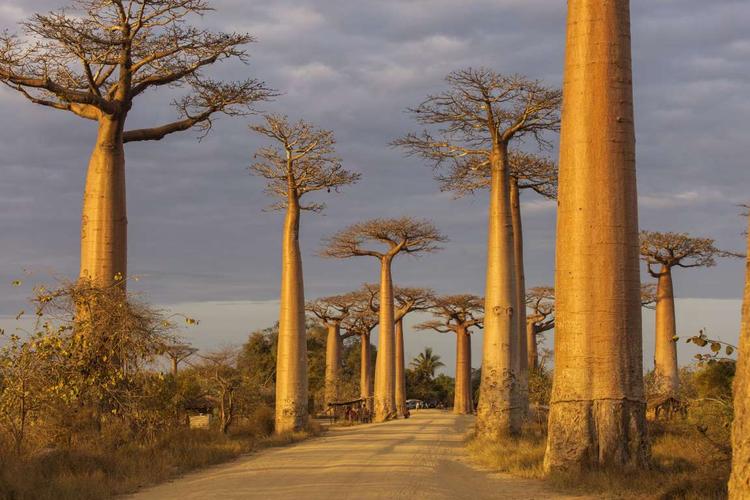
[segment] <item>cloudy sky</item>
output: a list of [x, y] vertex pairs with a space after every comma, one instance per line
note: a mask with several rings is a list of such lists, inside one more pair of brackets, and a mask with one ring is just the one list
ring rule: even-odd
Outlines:
[[[388, 0], [373, 2], [343, 0], [215, 0], [216, 12], [196, 22], [218, 30], [248, 32], [258, 37], [249, 65], [222, 63], [210, 75], [226, 79], [260, 78], [284, 94], [264, 109], [311, 121], [335, 132], [344, 165], [363, 174], [361, 183], [324, 198], [329, 207], [323, 216], [306, 213], [301, 224], [306, 293], [309, 298], [346, 291], [378, 277], [375, 260], [325, 261], [315, 256], [321, 237], [363, 218], [409, 215], [431, 218], [451, 239], [442, 252], [419, 259], [401, 258], [394, 267], [398, 284], [432, 287], [442, 293], [482, 292], [485, 253], [486, 195], [456, 201], [439, 192], [427, 166], [387, 146], [391, 140], [417, 127], [403, 110], [443, 86], [442, 78], [451, 70], [481, 65], [503, 72], [521, 73], [560, 86], [564, 48], [565, 2], [561, 0]], [[127, 180], [129, 219], [129, 270], [141, 280], [133, 287], [159, 305], [203, 320], [186, 335], [202, 348], [243, 341], [248, 332], [274, 323], [279, 277], [281, 214], [264, 212], [263, 182], [247, 173], [254, 150], [264, 143], [248, 131], [247, 124], [259, 118], [219, 119], [211, 135], [199, 143], [194, 132], [127, 146]], [[747, 201], [750, 179], [747, 131], [750, 120], [750, 3], [744, 0], [633, 0], [633, 46], [641, 228], [678, 231], [714, 238], [723, 249], [743, 249], [743, 224], [737, 205]], [[63, 112], [34, 106], [7, 88], [0, 89], [0, 236], [0, 327], [14, 328], [13, 316], [24, 306], [29, 287], [12, 288], [9, 282], [20, 277], [28, 284], [77, 274], [81, 198], [87, 158], [95, 136], [95, 124]], [[678, 329], [684, 336], [706, 326], [711, 334], [730, 340], [737, 337], [743, 263], [725, 260], [710, 270], [679, 270], [674, 278], [678, 299]], [[526, 236], [528, 286], [553, 283], [555, 205], [526, 193], [522, 201]], [[133, 128], [172, 120], [171, 95], [153, 92], [136, 103], [129, 122]], [[63, 0], [0, 0], [0, 27], [16, 30], [16, 23], [36, 12], [61, 7]], [[406, 351], [413, 356], [427, 344], [451, 360], [454, 348], [450, 337], [409, 332]], [[644, 313], [645, 359], [652, 358], [653, 316]], [[687, 361], [693, 351], [681, 348], [681, 357]], [[475, 352], [480, 352], [481, 335], [475, 335]]]

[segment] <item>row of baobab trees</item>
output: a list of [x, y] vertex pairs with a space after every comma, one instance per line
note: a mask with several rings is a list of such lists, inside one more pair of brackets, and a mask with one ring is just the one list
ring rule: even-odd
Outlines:
[[[529, 344], [521, 329], [525, 322], [522, 234], [518, 192], [526, 187], [558, 199], [556, 283], [555, 368], [545, 465], [548, 470], [617, 465], [641, 469], [648, 464], [642, 361], [638, 227], [631, 66], [629, 0], [569, 0], [563, 92], [518, 75], [502, 75], [487, 69], [465, 69], [449, 74], [446, 91], [430, 96], [410, 111], [425, 130], [396, 140], [393, 144], [432, 163], [444, 188], [463, 194], [487, 188], [490, 196], [481, 384], [477, 422], [478, 435], [491, 438], [518, 432], [523, 412], [523, 390]], [[205, 68], [225, 59], [245, 60], [250, 34], [215, 32], [187, 24], [188, 18], [211, 11], [209, 0], [78, 0], [73, 10], [34, 15], [23, 24], [24, 38], [7, 33], [0, 35], [0, 81], [37, 105], [70, 112], [98, 125], [86, 180], [81, 228], [81, 278], [103, 285], [127, 281], [127, 229], [124, 144], [162, 138], [194, 127], [206, 134], [217, 115], [243, 116], [278, 94], [258, 79], [224, 83], [204, 76]], [[320, 211], [323, 205], [301, 201], [309, 192], [334, 190], [359, 180], [359, 174], [346, 171], [335, 153], [333, 134], [302, 121], [294, 123], [271, 114], [251, 129], [274, 142], [258, 152], [252, 170], [268, 180], [268, 192], [277, 197], [276, 207], [285, 210], [277, 384], [277, 429], [283, 430], [304, 425], [306, 413], [304, 298], [298, 235], [301, 211]], [[435, 251], [444, 238], [430, 222], [406, 219], [364, 221], [330, 237], [322, 253], [329, 257], [373, 256], [380, 262], [379, 317], [379, 349], [374, 388], [375, 413], [382, 419], [394, 416], [396, 351], [391, 263], [398, 254]], [[179, 116], [171, 122], [139, 130], [126, 127], [129, 113], [146, 92], [177, 86], [191, 91], [174, 102]], [[735, 463], [730, 490], [738, 498], [750, 494], [750, 426], [745, 421], [750, 405], [746, 384], [738, 383], [734, 433]], [[670, 297], [672, 268], [709, 264], [721, 253], [711, 245], [688, 264], [661, 241], [649, 258], [649, 270], [659, 278], [659, 297]], [[559, 174], [556, 183], [551, 182], [552, 162], [514, 149], [521, 141], [536, 142], [544, 151], [561, 125]], [[673, 357], [674, 349], [663, 334], [674, 330], [670, 300], [661, 301], [657, 356]], [[747, 379], [750, 315], [747, 298], [737, 381]], [[672, 359], [656, 369], [668, 380], [674, 372]]]

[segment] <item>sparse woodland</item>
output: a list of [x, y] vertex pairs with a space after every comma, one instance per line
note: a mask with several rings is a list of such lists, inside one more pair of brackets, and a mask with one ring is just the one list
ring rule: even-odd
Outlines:
[[[335, 195], [368, 177], [339, 156], [334, 133], [299, 118], [264, 112], [284, 95], [253, 76], [237, 82], [216, 81], [206, 74], [219, 62], [245, 63], [252, 35], [208, 31], [198, 20], [213, 9], [209, 0], [76, 0], [69, 9], [31, 16], [16, 33], [0, 35], [0, 81], [31, 103], [97, 122], [83, 198], [79, 279], [45, 286], [18, 281], [11, 285], [30, 288], [31, 305], [16, 318], [33, 317], [33, 328], [4, 334], [0, 346], [0, 495], [4, 498], [107, 498], [266, 446], [283, 444], [318, 433], [321, 420], [352, 424], [410, 418], [409, 398], [462, 415], [476, 415], [475, 432], [468, 448], [474, 459], [496, 470], [547, 481], [564, 492], [655, 498], [750, 498], [750, 259], [744, 254], [718, 248], [713, 239], [680, 233], [639, 230], [637, 203], [629, 1], [569, 0], [563, 88], [519, 74], [504, 74], [485, 67], [457, 69], [446, 76], [441, 89], [407, 110], [419, 129], [391, 142], [398, 152], [423, 160], [433, 171], [436, 188], [459, 197], [485, 192], [487, 203], [486, 264], [486, 281], [471, 290], [433, 290], [420, 283], [402, 283], [392, 264], [453, 245], [436, 220], [375, 215], [323, 236], [317, 258], [360, 260], [369, 282], [322, 297], [306, 298], [300, 232], [303, 214], [336, 210]], [[160, 311], [128, 291], [125, 143], [156, 140], [190, 128], [207, 135], [219, 114], [243, 121], [265, 145], [247, 153], [250, 174], [264, 179], [272, 210], [281, 210], [278, 323], [250, 334], [243, 345], [198, 351], [181, 337], [201, 319]], [[738, 345], [712, 338], [710, 329], [681, 336], [675, 306], [674, 270], [715, 266], [719, 258], [748, 258]], [[521, 202], [531, 195], [557, 201], [556, 275], [554, 285], [526, 283]], [[139, 129], [129, 128], [127, 117], [144, 92], [159, 92], [167, 86], [186, 90], [175, 102], [175, 121]], [[405, 355], [405, 338], [450, 335], [455, 339], [456, 359], [443, 358], [428, 347], [411, 360]], [[680, 366], [677, 352], [682, 341], [703, 349], [692, 364]], [[654, 370], [644, 371], [643, 337], [655, 339]], [[655, 309], [655, 332], [642, 330], [642, 309]], [[482, 333], [482, 352], [471, 352], [471, 336]], [[559, 163], [548, 156], [559, 139]]]

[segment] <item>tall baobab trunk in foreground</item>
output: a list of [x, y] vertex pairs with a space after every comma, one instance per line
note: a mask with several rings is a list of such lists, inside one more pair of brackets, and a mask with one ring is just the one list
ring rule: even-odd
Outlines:
[[96, 142], [90, 158], [83, 199], [81, 235], [80, 277], [88, 279], [100, 286], [109, 286], [115, 281], [115, 277], [124, 278], [127, 273], [127, 228], [125, 178], [125, 157], [123, 143], [123, 120], [114, 119], [104, 115], [99, 121], [99, 129]]
[[406, 414], [406, 403], [405, 370], [404, 347], [403, 322], [403, 318], [397, 321], [395, 325], [395, 398], [398, 415], [402, 416]]
[[453, 412], [457, 414], [473, 414], [473, 403], [471, 387], [471, 337], [466, 328], [462, 327], [455, 332], [456, 338], [456, 371]]
[[557, 239], [555, 365], [549, 420], [549, 430], [544, 466], [547, 471], [606, 466], [636, 468], [646, 467], [648, 457], [642, 365], [638, 228], [631, 66], [629, 0], [570, 0], [568, 4], [568, 24], [563, 96]]
[[378, 350], [375, 366], [375, 376], [374, 387], [375, 395], [374, 404], [375, 420], [380, 421], [387, 420], [395, 417], [397, 413], [396, 409], [395, 386], [395, 358], [393, 288], [391, 269], [392, 256], [386, 255], [381, 258], [381, 276], [380, 280]]
[[679, 388], [679, 372], [677, 356], [677, 347], [675, 339], [676, 332], [674, 295], [671, 268], [663, 266], [659, 274], [657, 288], [655, 330], [655, 344], [654, 369], [657, 385], [661, 394], [668, 395], [675, 395]]
[[325, 366], [324, 397], [326, 404], [338, 401], [339, 397], [339, 391], [341, 364], [341, 350], [340, 327], [339, 323], [335, 323], [327, 325], [326, 353]]
[[526, 332], [526, 305], [525, 301], [526, 295], [523, 250], [523, 234], [520, 204], [520, 191], [518, 181], [515, 177], [510, 177], [511, 185], [510, 198], [514, 248], [514, 263], [516, 283], [517, 307], [516, 305], [518, 331], [517, 335], [518, 343], [518, 348], [515, 358], [514, 368], [518, 378], [518, 393], [520, 408], [523, 415], [527, 414], [529, 409], [528, 388], [528, 348]]
[[282, 269], [276, 382], [276, 414], [275, 427], [277, 433], [301, 429], [306, 426], [308, 415], [307, 352], [305, 328], [304, 289], [301, 256], [299, 246], [299, 229], [300, 209], [297, 199], [290, 196], [288, 202], [282, 248]]
[[748, 227], [745, 282], [739, 343], [737, 368], [734, 383], [734, 417], [732, 431], [732, 470], [729, 482], [729, 498], [733, 500], [742, 500], [750, 498], [750, 213], [748, 219]]
[[510, 179], [507, 158], [507, 148], [495, 145], [491, 159], [492, 171], [488, 231], [488, 241], [482, 373], [476, 425], [477, 433], [492, 440], [510, 434], [520, 431], [521, 416], [517, 392], [518, 382], [512, 361], [517, 357], [518, 307], [516, 280], [514, 269], [514, 251], [509, 191]]

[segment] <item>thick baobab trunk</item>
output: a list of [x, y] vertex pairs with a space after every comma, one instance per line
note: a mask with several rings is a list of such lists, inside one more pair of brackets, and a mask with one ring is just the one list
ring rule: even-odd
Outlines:
[[276, 404], [275, 429], [277, 433], [300, 430], [307, 426], [308, 412], [307, 356], [302, 266], [299, 244], [299, 226], [300, 210], [297, 200], [290, 197], [285, 221], [282, 251], [282, 269], [276, 383]]
[[527, 319], [526, 324], [526, 332], [525, 332], [528, 358], [527, 363], [528, 368], [536, 370], [539, 364], [538, 356], [537, 335], [536, 326], [535, 328], [534, 322]]
[[729, 499], [734, 500], [744, 500], [750, 498], [750, 214], [748, 220], [748, 235], [745, 282], [738, 352], [738, 359], [736, 373], [734, 380], [734, 417], [732, 431], [732, 470], [729, 482]]
[[471, 389], [471, 339], [470, 335], [465, 328], [460, 328], [455, 332], [457, 345], [456, 352], [456, 371], [453, 412], [457, 414], [473, 414], [473, 405]]
[[339, 397], [341, 358], [340, 324], [336, 323], [327, 324], [326, 355], [324, 393], [326, 408], [329, 403], [338, 401]]
[[381, 276], [379, 301], [380, 305], [379, 314], [379, 329], [378, 352], [376, 358], [374, 392], [374, 418], [377, 423], [394, 418], [396, 414], [395, 392], [394, 311], [393, 287], [391, 273], [391, 267], [392, 259], [387, 256], [381, 259]]
[[507, 148], [503, 146], [494, 146], [492, 156], [492, 173], [489, 216], [483, 352], [482, 373], [476, 425], [477, 434], [491, 440], [520, 431], [520, 411], [517, 393], [517, 375], [514, 371], [513, 361], [518, 344], [516, 338], [518, 334], [516, 284], [514, 269], [514, 250], [509, 193], [510, 185], [507, 157]]
[[406, 412], [405, 362], [404, 353], [403, 317], [395, 322], [395, 396], [398, 416], [404, 416]]
[[517, 306], [516, 305], [518, 331], [517, 335], [518, 347], [514, 361], [514, 369], [518, 375], [518, 396], [522, 414], [527, 415], [529, 407], [528, 388], [528, 349], [525, 328], [526, 323], [525, 282], [522, 223], [520, 205], [520, 192], [517, 179], [511, 176], [511, 190], [510, 195], [514, 250], [514, 266], [515, 270]]
[[361, 341], [360, 380], [360, 397], [366, 401], [366, 407], [372, 412], [372, 372], [370, 364], [371, 359], [370, 348], [370, 334], [365, 334], [360, 337]]
[[125, 278], [127, 270], [127, 218], [126, 211], [125, 160], [122, 135], [124, 119], [115, 119], [105, 116], [100, 119], [97, 140], [90, 157], [83, 199], [81, 234], [80, 277], [101, 286], [109, 286], [115, 281], [115, 277]]
[[677, 344], [674, 338], [676, 334], [674, 295], [671, 268], [663, 266], [659, 275], [657, 287], [656, 317], [655, 324], [655, 344], [654, 367], [657, 386], [661, 394], [674, 396], [679, 388], [679, 377], [677, 355]]
[[631, 68], [629, 0], [569, 0], [568, 5], [567, 49], [564, 74], [557, 235], [555, 368], [549, 419], [548, 439], [544, 465], [547, 471], [579, 469], [589, 467], [641, 468], [647, 464], [648, 454], [643, 383], [637, 201]]

